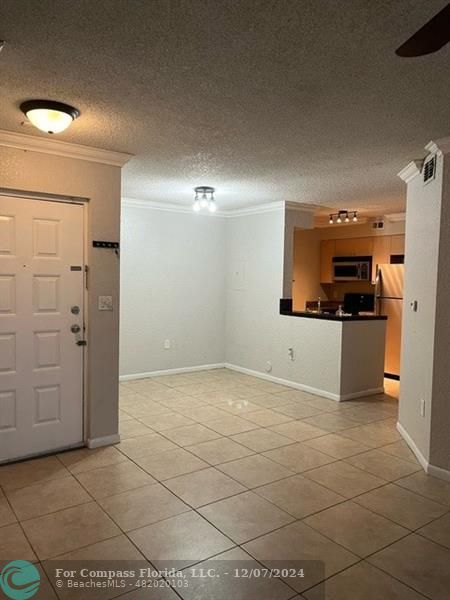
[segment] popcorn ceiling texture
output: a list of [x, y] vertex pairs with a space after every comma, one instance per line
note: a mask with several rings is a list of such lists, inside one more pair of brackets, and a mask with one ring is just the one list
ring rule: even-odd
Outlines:
[[124, 169], [123, 192], [126, 197], [190, 204], [194, 185], [208, 184], [217, 187], [218, 208], [233, 208], [277, 200], [318, 203], [326, 206], [365, 209], [373, 214], [398, 211], [404, 208], [404, 189], [396, 174], [410, 159], [423, 156], [423, 145], [430, 139], [448, 136], [448, 46], [435, 55], [410, 60], [397, 58], [393, 50], [444, 6], [447, 0], [396, 0], [331, 2], [327, 0], [247, 0], [243, 1], [189, 0], [98, 0], [94, 2], [49, 0], [22, 2], [3, 0], [0, 10], [0, 38], [8, 42], [0, 56], [2, 99], [0, 128], [40, 136], [39, 132], [23, 122], [18, 106], [24, 99], [44, 97], [67, 102], [81, 109], [81, 117], [57, 139], [132, 153], [136, 156]]

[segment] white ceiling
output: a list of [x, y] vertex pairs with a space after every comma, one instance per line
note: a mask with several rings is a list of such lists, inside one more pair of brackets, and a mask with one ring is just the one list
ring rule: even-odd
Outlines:
[[48, 98], [72, 104], [81, 110], [81, 117], [58, 139], [135, 154], [124, 170], [123, 189], [125, 197], [190, 204], [194, 185], [215, 185], [219, 208], [226, 209], [279, 200], [310, 203], [337, 208], [360, 209], [371, 215], [403, 210], [404, 186], [395, 174], [411, 159], [423, 156], [426, 141], [450, 135], [449, 70], [450, 45], [434, 55], [412, 59], [398, 59], [393, 50], [446, 4], [444, 0], [161, 0], [2, 0], [0, 11], [0, 38], [8, 42], [0, 56], [0, 82], [2, 97], [0, 128], [35, 135], [45, 135], [23, 122], [18, 106], [26, 98]]

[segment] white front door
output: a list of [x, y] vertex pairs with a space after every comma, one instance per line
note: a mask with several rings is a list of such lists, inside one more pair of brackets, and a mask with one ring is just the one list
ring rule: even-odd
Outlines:
[[[81, 444], [83, 440], [83, 346], [76, 343], [83, 338], [83, 295], [84, 269], [83, 246], [83, 205], [6, 197], [0, 196], [0, 462], [11, 460]], [[71, 326], [79, 326], [79, 334], [71, 332]]]

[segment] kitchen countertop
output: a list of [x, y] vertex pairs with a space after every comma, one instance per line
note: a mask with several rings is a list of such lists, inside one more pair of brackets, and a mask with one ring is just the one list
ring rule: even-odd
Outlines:
[[316, 319], [338, 321], [360, 321], [387, 320], [387, 316], [379, 315], [354, 315], [338, 316], [334, 314], [320, 312], [322, 313], [303, 311], [296, 311], [280, 310], [280, 314], [286, 316], [300, 317]]

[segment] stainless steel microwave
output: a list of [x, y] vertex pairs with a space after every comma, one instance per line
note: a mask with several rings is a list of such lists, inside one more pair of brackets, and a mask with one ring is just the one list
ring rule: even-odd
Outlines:
[[350, 281], [370, 281], [371, 279], [372, 257], [368, 256], [354, 256], [350, 257], [333, 257], [333, 279], [335, 282]]

